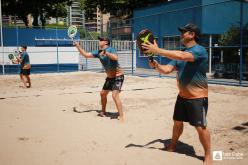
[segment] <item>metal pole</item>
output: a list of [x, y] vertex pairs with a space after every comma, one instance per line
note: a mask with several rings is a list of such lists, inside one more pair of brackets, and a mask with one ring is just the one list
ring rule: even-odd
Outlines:
[[132, 18], [131, 21], [131, 28], [132, 40], [131, 38], [132, 43], [131, 41], [132, 47], [132, 55], [131, 59], [132, 57], [131, 63], [132, 61], [132, 66], [131, 67], [132, 71], [131, 72], [133, 76], [134, 73], [134, 58], [137, 58], [135, 57], [134, 56], [134, 42], [135, 44], [134, 37], [134, 29], [133, 25], [134, 27], [133, 22], [134, 22]]
[[100, 14], [100, 36], [103, 37], [103, 15], [101, 11]]
[[57, 39], [56, 45], [57, 59], [57, 72], [59, 72], [59, 60], [58, 47], [58, 30], [56, 26], [56, 41]]
[[16, 43], [17, 49], [19, 52], [19, 29], [17, 25], [16, 26]]
[[1, 48], [2, 52], [1, 50], [3, 64], [2, 65], [2, 70], [3, 76], [5, 74], [4, 61], [4, 53], [3, 40], [3, 36], [2, 21], [2, 13], [1, 0], [0, 1], [0, 25], [1, 23], [0, 28], [1, 30], [0, 31], [1, 35], [0, 33], [1, 37]]
[[[16, 28], [16, 46], [17, 48], [16, 49], [18, 53], [19, 51], [19, 28], [17, 24], [15, 24]], [[21, 66], [19, 65], [17, 65], [19, 71], [21, 68]]]
[[112, 31], [111, 18], [109, 21], [109, 29], [108, 27], [109, 31], [108, 30], [109, 35], [108, 36], [111, 42], [112, 45], [112, 40], [113, 36]]
[[239, 73], [240, 71], [239, 76], [240, 74], [239, 84], [242, 85], [243, 73], [242, 74], [243, 70], [242, 72], [243, 66], [243, 1], [239, 2], [241, 3], [240, 6], [240, 62]]
[[[158, 42], [159, 45], [157, 45], [161, 48], [163, 48], [163, 41], [161, 35], [162, 37], [161, 32], [161, 21], [162, 17], [161, 19], [162, 15], [160, 13], [158, 20], [159, 18], [159, 24], [158, 22], [159, 26], [158, 32], [157, 36], [158, 34], [158, 40], [159, 44]], [[159, 56], [159, 62], [161, 65], [162, 61], [162, 56]], [[159, 76], [161, 79], [162, 76], [160, 72], [159, 71]]]
[[211, 76], [212, 71], [211, 73], [212, 69], [212, 35], [210, 35], [209, 40], [209, 73]]
[[70, 6], [69, 9], [69, 26], [72, 25], [72, 6]]

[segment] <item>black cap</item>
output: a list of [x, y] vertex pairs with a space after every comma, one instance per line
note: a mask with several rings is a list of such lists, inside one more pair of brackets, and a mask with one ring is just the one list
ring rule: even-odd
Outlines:
[[108, 43], [109, 45], [110, 43], [110, 42], [109, 38], [105, 37], [102, 37], [98, 36], [98, 40], [101, 41], [107, 41]]
[[200, 29], [198, 28], [199, 27], [194, 24], [190, 23], [188, 24], [186, 24], [186, 25], [182, 27], [178, 27], [178, 30], [181, 32], [188, 32], [186, 31], [194, 32], [197, 38], [199, 38], [200, 33]]
[[27, 46], [25, 45], [21, 45], [22, 48], [27, 49]]

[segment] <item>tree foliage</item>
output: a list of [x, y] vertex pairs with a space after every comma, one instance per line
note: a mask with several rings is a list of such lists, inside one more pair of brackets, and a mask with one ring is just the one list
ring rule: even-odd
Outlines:
[[45, 25], [46, 19], [47, 18], [51, 16], [56, 17], [65, 17], [67, 13], [66, 10], [66, 5], [70, 5], [71, 4], [71, 0], [2, 0], [2, 6], [3, 14], [17, 16], [24, 21], [25, 25], [28, 26], [27, 15], [31, 13], [34, 19], [33, 22], [33, 26], [38, 26], [38, 19], [39, 17], [43, 27]]
[[[240, 26], [236, 25], [232, 25], [226, 32], [221, 35], [218, 41], [219, 41], [220, 46], [227, 46], [227, 48], [223, 48], [224, 52], [226, 56], [226, 61], [229, 62], [234, 62], [236, 58], [236, 62], [239, 61], [238, 51], [239, 47], [235, 48], [228, 48], [228, 46], [240, 46]], [[242, 28], [243, 34], [243, 45], [248, 45], [248, 24], [247, 24]], [[244, 57], [243, 55], [244, 61], [248, 62], [248, 52], [247, 48], [244, 48]]]
[[85, 0], [85, 5], [86, 17], [91, 17], [94, 12], [95, 12], [97, 7], [104, 13], [108, 13], [108, 12], [112, 15], [114, 15], [118, 17], [124, 16], [127, 17], [131, 17], [134, 9], [145, 7], [156, 4], [156, 3], [167, 2], [168, 0], [126, 0]]
[[[225, 33], [220, 36], [219, 41], [220, 45], [224, 46], [233, 45], [239, 45], [240, 43], [240, 27], [236, 25], [232, 25]], [[247, 38], [246, 39], [245, 36], [247, 37], [248, 34], [248, 24], [246, 24], [243, 28], [243, 44], [246, 45], [248, 44]]]
[[231, 45], [235, 45], [239, 44], [240, 40], [240, 28], [238, 26], [234, 26], [234, 25], [230, 27], [225, 33], [221, 35], [219, 41], [220, 45], [225, 46]]
[[[32, 14], [34, 18], [33, 23], [34, 26], [38, 26], [39, 18], [42, 23], [42, 26], [45, 26], [46, 18], [51, 17], [66, 17], [67, 13], [66, 8], [67, 4], [69, 7], [72, 3], [72, 0], [2, 0], [3, 14], [17, 16], [24, 21], [25, 25], [28, 26], [27, 17], [28, 14]], [[141, 0], [143, 1], [137, 0], [78, 0], [80, 3], [80, 7], [86, 11], [86, 17], [91, 17], [96, 11], [97, 6], [103, 13], [109, 13], [116, 16], [123, 16], [128, 17], [132, 16], [134, 9], [148, 6], [153, 5], [157, 3], [169, 1], [167, 0]]]

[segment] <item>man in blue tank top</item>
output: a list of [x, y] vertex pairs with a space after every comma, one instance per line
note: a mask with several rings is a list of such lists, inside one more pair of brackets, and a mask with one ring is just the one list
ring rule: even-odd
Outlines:
[[122, 108], [122, 105], [119, 94], [120, 94], [122, 85], [124, 81], [124, 74], [122, 70], [119, 65], [117, 53], [115, 49], [109, 46], [111, 41], [107, 38], [101, 37], [99, 37], [99, 50], [95, 50], [91, 52], [87, 52], [80, 46], [78, 42], [74, 43], [80, 54], [86, 58], [98, 58], [102, 64], [105, 70], [105, 72], [107, 76], [101, 92], [100, 93], [101, 98], [102, 110], [100, 114], [99, 112], [99, 116], [105, 117], [107, 113], [106, 112], [107, 96], [110, 91], [112, 91], [112, 97], [116, 105], [117, 110], [119, 115], [118, 118], [120, 121], [124, 121], [124, 116]]
[[164, 74], [168, 74], [176, 70], [177, 72], [177, 83], [179, 91], [174, 110], [173, 118], [174, 122], [171, 144], [167, 148], [168, 151], [175, 151], [177, 142], [183, 131], [183, 122], [189, 122], [189, 124], [195, 127], [198, 133], [200, 141], [204, 149], [205, 153], [204, 164], [212, 164], [210, 138], [210, 134], [207, 128], [207, 124], [206, 117], [208, 106], [208, 85], [206, 73], [207, 69], [208, 58], [208, 54], [204, 47], [203, 47], [196, 42], [199, 40], [200, 33], [200, 29], [195, 25], [190, 23], [182, 27], [178, 28], [181, 33], [181, 42], [187, 48], [183, 51], [175, 50], [167, 50], [159, 48], [156, 43], [154, 44], [149, 43], [142, 46], [147, 52], [157, 54], [172, 59], [167, 65], [160, 65], [156, 60], [150, 62], [150, 66], [155, 68], [158, 72]]

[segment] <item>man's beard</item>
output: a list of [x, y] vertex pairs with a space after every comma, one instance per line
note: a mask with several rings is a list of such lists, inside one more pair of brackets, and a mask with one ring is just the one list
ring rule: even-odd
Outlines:
[[192, 38], [181, 38], [180, 42], [184, 45], [188, 43], [193, 40], [195, 39]]

